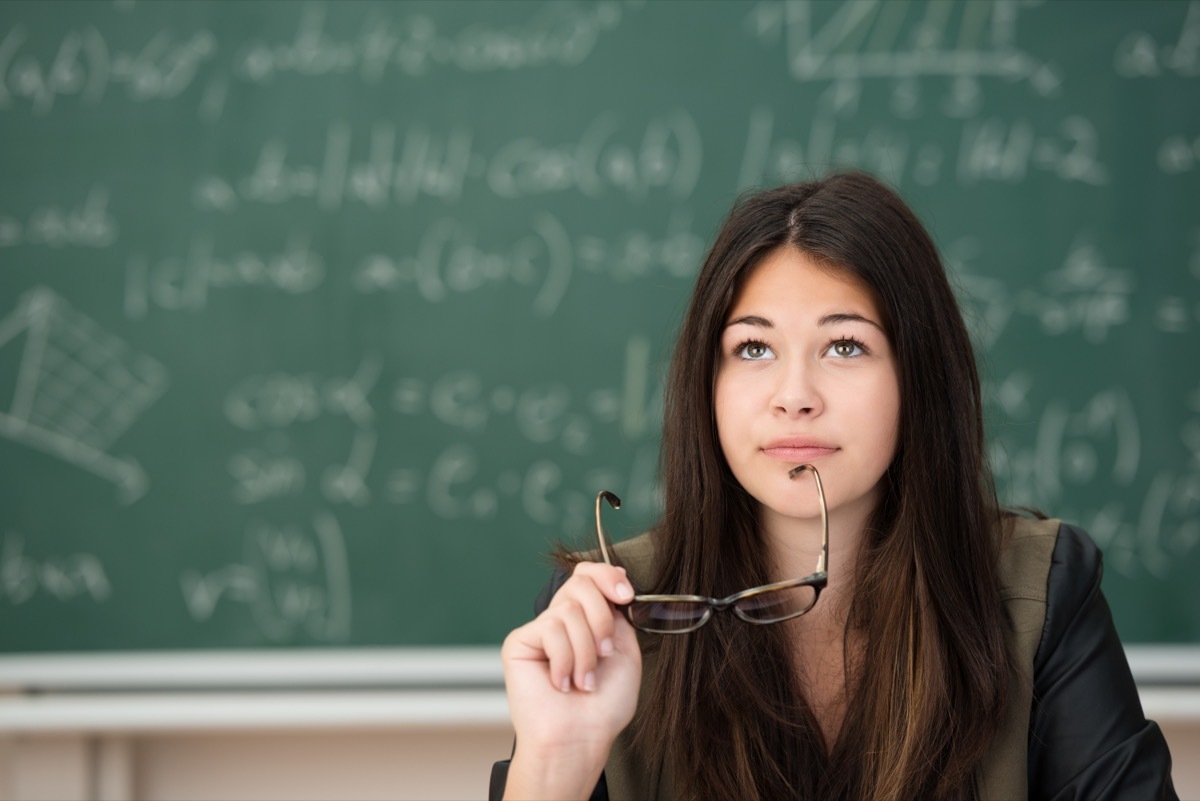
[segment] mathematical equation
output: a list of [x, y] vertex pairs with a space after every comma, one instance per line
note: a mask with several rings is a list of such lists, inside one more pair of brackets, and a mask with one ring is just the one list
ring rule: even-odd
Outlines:
[[1025, 118], [973, 117], [941, 127], [936, 140], [922, 139], [903, 126], [872, 125], [862, 132], [860, 125], [839, 124], [839, 118], [857, 114], [857, 95], [852, 104], [836, 114], [818, 114], [810, 120], [807, 140], [775, 134], [777, 112], [764, 106], [751, 111], [739, 175], [739, 184], [778, 183], [802, 179], [811, 165], [855, 164], [880, 175], [896, 185], [934, 186], [950, 178], [956, 186], [969, 187], [980, 182], [1020, 184], [1036, 171], [1064, 181], [1100, 186], [1110, 183], [1110, 169], [1106, 166], [1101, 138], [1093, 121], [1081, 115], [1068, 115], [1048, 129]]
[[[1022, 421], [1035, 417], [1032, 442], [1012, 433], [1025, 425], [1004, 424], [988, 445], [1000, 493], [1010, 503], [1048, 510], [1052, 515], [1079, 522], [1105, 550], [1110, 565], [1124, 575], [1135, 576], [1144, 571], [1160, 579], [1169, 575], [1174, 561], [1200, 547], [1200, 382], [1183, 412], [1184, 421], [1176, 433], [1189, 454], [1179, 469], [1145, 463], [1143, 455], [1143, 424], [1128, 392], [1122, 388], [1103, 389], [1077, 406], [1058, 399], [1045, 403], [1036, 415], [1028, 400], [1035, 381], [1028, 372], [1016, 372], [992, 387], [991, 396], [1007, 420]], [[1096, 508], [1079, 508], [1067, 501], [1087, 487], [1112, 487], [1111, 498]], [[1147, 486], [1143, 494], [1129, 493], [1135, 484]]]
[[[667, 278], [683, 287], [698, 269], [705, 245], [685, 212], [672, 213], [661, 233], [632, 228], [610, 237], [570, 232], [553, 214], [539, 213], [529, 223], [529, 233], [507, 231], [508, 242], [480, 242], [480, 235], [465, 223], [449, 218], [438, 219], [418, 234], [409, 254], [379, 251], [363, 254], [345, 275], [355, 292], [363, 296], [388, 295], [414, 296], [433, 305], [457, 298], [486, 296], [495, 289], [511, 287], [527, 296], [528, 308], [541, 318], [553, 317], [580, 274], [623, 283]], [[331, 271], [326, 259], [303, 232], [290, 231], [274, 252], [243, 250], [223, 252], [211, 236], [193, 237], [185, 253], [150, 257], [139, 251], [126, 260], [123, 309], [129, 319], [144, 319], [152, 312], [203, 313], [216, 293], [251, 289], [286, 296], [309, 294], [326, 286]]]
[[338, 121], [328, 124], [322, 153], [309, 160], [289, 158], [289, 143], [280, 137], [264, 141], [257, 160], [243, 175], [232, 177], [210, 174], [200, 176], [195, 192], [197, 199], [215, 209], [231, 213], [246, 204], [278, 204], [297, 199], [314, 200], [322, 210], [335, 210], [350, 202], [377, 209], [394, 205], [411, 205], [424, 197], [454, 203], [474, 189], [469, 182], [480, 179], [498, 198], [511, 199], [568, 192], [596, 198], [614, 190], [636, 201], [654, 190], [665, 189], [674, 197], [687, 197], [696, 185], [702, 164], [702, 146], [694, 118], [683, 110], [650, 119], [639, 134], [614, 110], [591, 121], [576, 141], [549, 145], [527, 135], [501, 144], [490, 156], [475, 150], [475, 132], [463, 126], [441, 134], [419, 125], [405, 128], [397, 151], [396, 125], [382, 121], [372, 125], [366, 144], [358, 147], [362, 160], [354, 161], [356, 139], [352, 125]]
[[[366, 357], [351, 377], [321, 377], [313, 373], [252, 375], [236, 384], [225, 397], [224, 410], [227, 421], [246, 433], [267, 433], [258, 445], [233, 453], [227, 463], [235, 503], [248, 505], [282, 497], [301, 495], [316, 485], [327, 502], [364, 506], [378, 500], [394, 504], [411, 504], [423, 498], [433, 513], [447, 520], [468, 516], [480, 519], [496, 516], [501, 497], [519, 498], [526, 515], [542, 524], [577, 519], [578, 500], [594, 497], [595, 488], [558, 502], [554, 514], [546, 494], [561, 487], [566, 472], [559, 461], [589, 465], [599, 444], [620, 440], [634, 453], [632, 468], [617, 470], [588, 466], [583, 484], [629, 485], [631, 498], [651, 497], [636, 487], [654, 487], [654, 453], [661, 424], [662, 380], [652, 369], [648, 339], [634, 335], [627, 340], [621, 386], [600, 388], [582, 393], [562, 382], [546, 382], [522, 388], [500, 383], [490, 387], [476, 370], [455, 370], [433, 378], [402, 376], [379, 388], [382, 361], [377, 357]], [[446, 444], [427, 466], [412, 465], [413, 457], [425, 455], [401, 446], [401, 465], [378, 466], [379, 433], [389, 414], [403, 423], [402, 431], [413, 431], [429, 418], [447, 428]], [[292, 451], [292, 433], [323, 421], [352, 423], [351, 441], [346, 458], [314, 470]], [[501, 423], [538, 454], [524, 468], [505, 459], [494, 477], [465, 495], [465, 485], [480, 483], [479, 445], [453, 441], [455, 436], [476, 438]], [[636, 507], [645, 513], [654, 506]]]
[[[641, 5], [643, 0], [599, 3], [596, 7], [551, 3], [536, 12], [524, 25], [502, 27], [476, 23], [448, 34], [428, 15], [411, 14], [396, 22], [385, 5], [370, 10], [358, 35], [350, 39], [336, 39], [325, 32], [326, 5], [309, 3], [302, 7], [291, 41], [268, 41], [257, 37], [224, 49], [230, 52], [230, 64], [208, 80], [200, 113], [210, 121], [221, 113], [231, 76], [253, 85], [269, 84], [283, 75], [319, 76], [348, 75], [373, 84], [393, 70], [404, 76], [420, 76], [446, 66], [469, 73], [573, 66], [585, 61], [603, 34], [618, 27], [624, 15]], [[124, 87], [130, 99], [139, 102], [175, 99], [195, 83], [203, 66], [213, 63], [222, 47], [216, 35], [206, 28], [181, 38], [168, 29], [156, 32], [141, 47], [114, 48], [95, 24], [72, 29], [47, 50], [44, 42], [31, 43], [32, 32], [19, 23], [0, 36], [0, 112], [25, 103], [34, 115], [50, 114], [59, 98], [77, 97], [84, 105], [98, 105], [112, 87]], [[118, 3], [113, 8], [127, 17], [137, 10], [135, 4], [123, 7]]]
[[61, 603], [80, 600], [102, 604], [111, 597], [113, 590], [107, 573], [99, 557], [95, 553], [79, 552], [61, 556], [32, 555], [27, 550], [24, 534], [8, 531], [4, 536], [0, 551], [0, 598], [13, 606], [19, 606], [44, 597], [49, 597]]
[[349, 639], [352, 617], [352, 590], [344, 536], [336, 516], [326, 511], [317, 514], [303, 524], [291, 522], [282, 524], [252, 519], [244, 532], [244, 560], [202, 572], [191, 568], [181, 573], [178, 582], [189, 614], [198, 624], [210, 620], [221, 605], [236, 605], [249, 610], [259, 629], [270, 642], [290, 642], [301, 633], [318, 642], [341, 643]]

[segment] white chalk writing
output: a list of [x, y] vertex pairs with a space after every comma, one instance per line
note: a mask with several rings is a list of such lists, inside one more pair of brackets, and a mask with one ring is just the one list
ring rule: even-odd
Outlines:
[[113, 591], [103, 564], [95, 554], [79, 552], [63, 557], [34, 557], [26, 553], [24, 537], [7, 531], [0, 547], [0, 597], [14, 605], [22, 605], [34, 599], [40, 594], [45, 594], [60, 602], [79, 600], [103, 602], [109, 599]]

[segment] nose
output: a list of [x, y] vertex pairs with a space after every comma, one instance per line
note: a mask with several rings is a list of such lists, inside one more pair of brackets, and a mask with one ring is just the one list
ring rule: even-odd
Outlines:
[[816, 416], [823, 408], [821, 395], [815, 379], [814, 367], [801, 360], [793, 360], [780, 365], [781, 369], [777, 372], [778, 378], [771, 400], [772, 409], [775, 413], [790, 417]]

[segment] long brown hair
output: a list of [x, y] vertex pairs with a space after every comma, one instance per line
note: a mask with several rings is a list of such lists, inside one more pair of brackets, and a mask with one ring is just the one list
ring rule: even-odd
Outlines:
[[725, 614], [688, 636], [645, 637], [643, 646], [655, 657], [634, 723], [635, 745], [648, 759], [671, 762], [681, 798], [974, 799], [974, 775], [1001, 718], [1010, 664], [997, 576], [999, 514], [986, 462], [979, 379], [969, 336], [934, 243], [916, 217], [897, 195], [869, 175], [849, 172], [752, 194], [736, 205], [723, 224], [698, 277], [675, 350], [665, 396], [662, 471], [665, 510], [654, 534], [658, 580], [642, 592], [695, 593], [721, 597], [769, 580], [768, 555], [757, 521], [756, 504], [735, 480], [722, 454], [714, 421], [713, 388], [720, 335], [738, 287], [765, 255], [786, 245], [856, 277], [874, 293], [897, 361], [901, 400], [898, 446], [862, 544], [847, 627], [869, 658], [855, 660], [845, 645], [847, 712], [835, 743], [826, 742], [794, 672], [787, 626], [752, 626]]

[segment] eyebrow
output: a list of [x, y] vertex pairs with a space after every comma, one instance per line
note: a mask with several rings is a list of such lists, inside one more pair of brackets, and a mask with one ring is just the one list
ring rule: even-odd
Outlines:
[[[869, 324], [885, 334], [881, 324], [856, 313], [846, 312], [836, 312], [822, 316], [818, 321], [818, 326], [824, 326], [847, 322], [856, 322]], [[774, 328], [774, 324], [766, 318], [756, 315], [745, 315], [729, 321], [724, 327], [728, 328], [737, 325], [749, 325], [764, 328]]]
[[864, 316], [854, 313], [844, 313], [833, 313], [825, 315], [818, 320], [818, 325], [822, 326], [845, 322], [859, 322], [868, 324], [876, 328], [881, 332], [886, 334], [882, 326], [878, 323]]
[[770, 321], [760, 316], [752, 315], [747, 315], [731, 320], [726, 323], [726, 328], [741, 324], [765, 328], [773, 328], [774, 324]]

